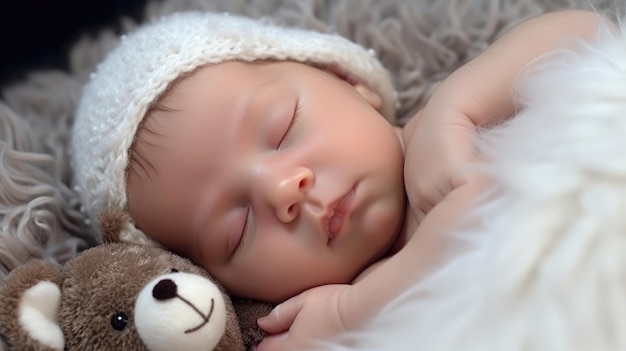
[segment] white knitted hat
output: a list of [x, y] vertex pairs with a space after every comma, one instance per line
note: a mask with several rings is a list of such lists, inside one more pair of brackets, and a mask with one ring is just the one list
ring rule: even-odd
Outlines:
[[[81, 195], [84, 210], [98, 235], [111, 229], [101, 223], [103, 211], [124, 214], [127, 208], [126, 173], [129, 160], [129, 151], [139, 125], [152, 103], [161, 96], [175, 79], [204, 65], [233, 60], [253, 61], [266, 59], [298, 61], [332, 69], [336, 73], [363, 83], [382, 97], [381, 113], [393, 122], [395, 107], [395, 94], [387, 72], [376, 58], [374, 52], [357, 45], [340, 36], [277, 26], [262, 21], [232, 15], [201, 12], [186, 12], [171, 15], [145, 25], [124, 37], [100, 64], [83, 91], [75, 119], [70, 147], [72, 167], [74, 171], [76, 189]], [[131, 216], [123, 215], [122, 222], [114, 225], [118, 240], [148, 245], [158, 245], [135, 226]]]

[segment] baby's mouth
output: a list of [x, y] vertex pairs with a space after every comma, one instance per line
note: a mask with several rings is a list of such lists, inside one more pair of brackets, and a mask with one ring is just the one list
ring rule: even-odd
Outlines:
[[328, 245], [335, 238], [340, 234], [343, 227], [345, 217], [349, 214], [351, 204], [354, 197], [355, 192], [355, 188], [353, 187], [342, 197], [336, 201], [331, 206], [328, 215], [324, 217], [328, 219], [324, 222], [326, 223], [326, 229], [328, 236]]

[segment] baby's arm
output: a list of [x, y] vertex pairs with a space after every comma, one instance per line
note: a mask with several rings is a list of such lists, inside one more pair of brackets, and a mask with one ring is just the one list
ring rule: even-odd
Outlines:
[[451, 191], [467, 181], [467, 174], [462, 171], [474, 157], [473, 139], [477, 126], [500, 121], [509, 117], [514, 113], [513, 94], [514, 84], [529, 62], [547, 52], [557, 49], [573, 49], [577, 44], [572, 40], [591, 40], [595, 34], [600, 17], [594, 13], [583, 11], [563, 11], [541, 15], [527, 20], [512, 28], [477, 57], [450, 75], [435, 91], [423, 110], [408, 123], [403, 132], [406, 152], [405, 177], [411, 207], [420, 220], [442, 199]]
[[[523, 22], [505, 34], [482, 54], [450, 76], [436, 91], [419, 119], [415, 118], [405, 128], [404, 135], [407, 154], [406, 184], [410, 199], [414, 201], [418, 166], [424, 168], [424, 163], [412, 163], [411, 158], [421, 151], [420, 146], [425, 146], [427, 155], [435, 164], [444, 160], [435, 154], [432, 145], [416, 143], [424, 138], [453, 136], [444, 143], [450, 143], [443, 152], [449, 152], [447, 162], [471, 162], [473, 158], [472, 137], [476, 126], [486, 121], [509, 117], [513, 112], [512, 88], [516, 78], [526, 64], [543, 53], [558, 48], [565, 48], [568, 44], [562, 40], [567, 36], [590, 40], [597, 29], [598, 17], [588, 12], [568, 11], [538, 16]], [[315, 339], [328, 337], [346, 330], [358, 329], [362, 323], [378, 313], [383, 306], [413, 283], [440, 266], [443, 253], [449, 243], [444, 233], [458, 223], [452, 220], [463, 216], [481, 191], [481, 179], [469, 177], [451, 187], [424, 213], [419, 225], [402, 249], [353, 285], [325, 286], [312, 289], [283, 303], [279, 313], [272, 313], [260, 323], [262, 328], [281, 337], [267, 340], [264, 350], [295, 350]], [[447, 130], [437, 130], [442, 127], [452, 126], [452, 134]], [[459, 152], [464, 153], [461, 158], [456, 157]], [[448, 171], [456, 172], [457, 168], [453, 167]]]

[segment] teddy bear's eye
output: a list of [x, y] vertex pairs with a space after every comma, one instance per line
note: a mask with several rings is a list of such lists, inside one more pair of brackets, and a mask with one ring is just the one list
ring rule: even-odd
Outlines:
[[179, 271], [177, 269], [173, 268], [170, 270], [170, 273], [178, 273]]
[[118, 331], [122, 331], [123, 330], [127, 327], [128, 323], [128, 316], [123, 312], [118, 312], [112, 316], [111, 319], [111, 324], [114, 329]]

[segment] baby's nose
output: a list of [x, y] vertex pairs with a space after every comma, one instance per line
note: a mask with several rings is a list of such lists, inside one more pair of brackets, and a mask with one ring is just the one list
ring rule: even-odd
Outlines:
[[266, 194], [268, 201], [273, 208], [278, 219], [285, 223], [289, 223], [298, 217], [301, 209], [302, 202], [308, 190], [312, 185], [313, 179], [313, 172], [309, 169], [305, 167], [297, 167], [292, 170], [288, 171], [274, 173], [271, 179], [267, 182]]

